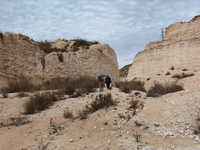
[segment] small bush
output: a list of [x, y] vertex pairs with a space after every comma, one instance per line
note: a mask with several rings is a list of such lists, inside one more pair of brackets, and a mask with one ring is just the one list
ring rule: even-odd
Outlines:
[[150, 89], [147, 94], [148, 97], [156, 97], [169, 93], [171, 93], [183, 90], [183, 86], [181, 85], [177, 85], [176, 83], [172, 83], [168, 85], [166, 84], [161, 84], [157, 82], [154, 83], [154, 84]]
[[118, 117], [121, 118], [127, 119], [126, 118], [126, 116], [122, 113], [118, 113]]
[[139, 103], [139, 101], [137, 100], [133, 100], [129, 102], [130, 105], [128, 109], [133, 109], [134, 111], [133, 110], [133, 115], [136, 115], [136, 110]]
[[170, 75], [170, 74], [169, 70], [166, 74], [166, 75]]
[[92, 113], [98, 110], [106, 107], [113, 106], [117, 104], [117, 102], [113, 100], [112, 95], [109, 93], [108, 93], [105, 95], [100, 94], [97, 96], [96, 97], [95, 101], [94, 101], [91, 103], [90, 104], [88, 108], [88, 110]]
[[21, 76], [23, 77], [21, 77], [15, 81], [13, 80], [12, 80], [8, 82], [8, 86], [2, 90], [5, 92], [10, 93], [19, 92], [23, 92], [34, 91], [35, 86], [32, 84], [28, 78]]
[[183, 78], [194, 76], [194, 73], [187, 74], [183, 73], [182, 75], [182, 79]]
[[129, 82], [125, 81], [124, 83], [123, 81], [116, 83], [116, 88], [117, 86], [120, 90], [121, 91], [126, 93], [130, 93], [132, 89], [133, 90], [136, 90], [145, 92], [146, 91], [144, 87], [144, 84], [140, 81], [135, 81], [133, 80]]
[[3, 34], [4, 33], [0, 32], [0, 39], [3, 39]]
[[136, 142], [140, 142], [141, 136], [141, 134], [140, 134], [136, 133], [138, 134], [133, 134], [135, 138]]
[[73, 46], [72, 49], [72, 51], [77, 52], [75, 51], [79, 51], [79, 47], [75, 46]]
[[39, 47], [46, 53], [56, 52], [61, 51], [59, 49], [55, 48], [51, 48], [51, 46], [52, 42], [50, 42], [46, 40], [44, 41], [39, 42]]
[[80, 118], [80, 120], [84, 120], [88, 118], [88, 116], [90, 113], [91, 112], [87, 109], [84, 109], [78, 112], [78, 118]]
[[181, 74], [176, 74], [172, 76], [172, 78], [176, 78], [180, 79], [188, 77], [194, 76], [194, 73], [187, 74], [183, 73], [180, 75]]
[[172, 76], [172, 78], [176, 78], [181, 79], [183, 77], [181, 75], [177, 74], [176, 74]]
[[44, 85], [45, 89], [63, 89], [61, 88], [65, 87], [67, 81], [68, 80], [62, 77], [58, 77], [60, 76], [53, 78], [52, 79], [45, 82]]
[[173, 66], [171, 66], [171, 70], [174, 70], [176, 68]]
[[118, 103], [116, 101], [112, 99], [112, 95], [109, 93], [105, 94], [107, 95], [98, 94], [100, 95], [96, 96], [96, 99], [88, 105], [85, 106], [85, 109], [82, 110], [78, 112], [78, 118], [82, 119], [80, 120], [87, 119], [89, 114], [92, 113], [93, 113], [98, 110], [104, 108], [108, 108], [110, 106], [114, 106]]
[[30, 97], [30, 99], [26, 102], [24, 106], [25, 110], [25, 113], [29, 114], [33, 114], [34, 113], [39, 112], [47, 108], [53, 104], [53, 102], [57, 101], [57, 97], [53, 94], [49, 93], [41, 93], [43, 94], [38, 93]]
[[65, 109], [63, 114], [64, 118], [73, 118], [73, 114], [69, 109]]
[[74, 84], [68, 84], [65, 88], [64, 92], [65, 90], [65, 94], [70, 95], [70, 96], [74, 94], [76, 90], [76, 86], [75, 88]]
[[76, 39], [73, 45], [74, 46], [78, 47], [83, 46], [90, 46], [90, 42], [87, 41], [82, 39]]
[[21, 98], [21, 97], [25, 97], [29, 95], [25, 94], [27, 93], [21, 92], [20, 93], [19, 92], [17, 96]]
[[181, 71], [187, 71], [189, 69], [184, 69]]
[[98, 82], [96, 78], [88, 76], [83, 76], [79, 78], [76, 80], [76, 87], [80, 89], [79, 90], [82, 95], [85, 94], [91, 93], [95, 91], [95, 88], [98, 88]]
[[4, 98], [8, 98], [8, 93], [3, 91], [2, 96]]
[[93, 44], [97, 44], [100, 42], [96, 41], [92, 42], [81, 39], [75, 39], [75, 41], [73, 45], [73, 46], [78, 47], [82, 47], [80, 46], [84, 47], [88, 47]]
[[29, 123], [30, 121], [27, 116], [23, 115], [16, 115], [18, 116], [8, 118], [6, 119], [2, 119], [1, 117], [0, 122], [0, 129], [1, 127], [12, 126], [17, 126]]
[[129, 102], [130, 106], [129, 105], [129, 109], [136, 109], [139, 102], [138, 100], [133, 100]]

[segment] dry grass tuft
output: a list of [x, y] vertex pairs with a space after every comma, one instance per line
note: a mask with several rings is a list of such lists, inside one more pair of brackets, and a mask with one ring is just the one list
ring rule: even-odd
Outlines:
[[161, 84], [157, 82], [154, 82], [154, 84], [147, 93], [147, 96], [150, 97], [158, 97], [164, 95], [168, 93], [171, 93], [183, 90], [184, 89], [182, 85], [177, 85], [176, 83], [166, 84]]
[[17, 126], [29, 123], [30, 121], [27, 116], [23, 115], [18, 115], [14, 117], [5, 118], [7, 119], [3, 118], [0, 118], [0, 129], [1, 127], [12, 126]]
[[121, 91], [126, 93], [130, 93], [132, 90], [136, 90], [145, 92], [146, 91], [144, 87], [144, 84], [140, 81], [135, 81], [133, 80], [129, 82], [127, 81], [123, 82], [123, 81], [116, 83], [116, 88], [117, 86], [120, 90]]
[[33, 95], [33, 97], [32, 95], [28, 101], [27, 100], [24, 106], [25, 112], [27, 114], [31, 114], [42, 111], [43, 110], [47, 108], [53, 104], [53, 102], [57, 101], [57, 98], [55, 94], [53, 93], [37, 93]]

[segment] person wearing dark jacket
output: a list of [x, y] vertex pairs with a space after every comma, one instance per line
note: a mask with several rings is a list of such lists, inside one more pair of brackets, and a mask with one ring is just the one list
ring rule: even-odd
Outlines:
[[106, 81], [107, 89], [111, 89], [110, 85], [111, 83], [111, 79], [107, 74]]

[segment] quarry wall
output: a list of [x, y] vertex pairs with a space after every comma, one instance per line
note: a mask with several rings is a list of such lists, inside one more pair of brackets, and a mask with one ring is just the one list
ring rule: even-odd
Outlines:
[[147, 45], [143, 51], [138, 53], [135, 57], [129, 71], [127, 79], [131, 80], [138, 77], [147, 77], [147, 78], [152, 75], [158, 73], [167, 69], [169, 70], [172, 66], [178, 69], [188, 69], [194, 71], [200, 71], [200, 20], [200, 16], [194, 17], [191, 21], [183, 23], [177, 23], [166, 28], [165, 37], [166, 38], [164, 41], [152, 42], [148, 44]]
[[[15, 79], [23, 75], [29, 78], [33, 78], [37, 79], [46, 80], [56, 77], [78, 77], [84, 75], [88, 75], [96, 77], [100, 74], [106, 74], [110, 75], [114, 82], [119, 80], [119, 74], [117, 58], [114, 50], [105, 44], [96, 44], [92, 45], [87, 49], [79, 48], [81, 49], [77, 51], [59, 52], [53, 52], [46, 55], [43, 50], [40, 49], [37, 43], [31, 40], [27, 36], [10, 33], [11, 34], [1, 34], [0, 37], [0, 82], [7, 81], [11, 79]], [[58, 40], [57, 42], [59, 46], [60, 44]], [[62, 43], [63, 45], [63, 41], [59, 41]], [[56, 44], [53, 45], [56, 47]]]
[[5, 34], [0, 36], [0, 81], [4, 80], [15, 79], [15, 78], [23, 75], [28, 77], [32, 76], [40, 78], [43, 78], [43, 74], [44, 66], [43, 67], [44, 62], [44, 58], [45, 54], [38, 46], [33, 44], [29, 38], [25, 36], [13, 34]]

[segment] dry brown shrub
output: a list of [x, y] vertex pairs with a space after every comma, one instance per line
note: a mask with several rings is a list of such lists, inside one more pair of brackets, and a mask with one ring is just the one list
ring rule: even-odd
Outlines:
[[35, 88], [34, 86], [27, 77], [23, 76], [20, 77], [16, 79], [18, 80], [11, 80], [8, 82], [8, 86], [3, 89], [3, 92], [11, 93], [18, 92], [25, 92], [32, 91], [36, 90], [33, 88]]
[[26, 115], [27, 114], [31, 114], [42, 111], [43, 110], [47, 108], [53, 104], [53, 102], [57, 101], [57, 98], [55, 94], [53, 93], [37, 93], [32, 96], [30, 98], [27, 102], [26, 100], [24, 107]]
[[147, 96], [150, 97], [158, 97], [164, 95], [168, 93], [171, 93], [183, 90], [184, 89], [182, 85], [178, 85], [175, 83], [167, 84], [163, 84], [156, 82], [154, 82], [154, 84], [147, 93]]
[[145, 92], [146, 91], [144, 87], [144, 85], [141, 81], [137, 81], [133, 80], [129, 82], [128, 81], [124, 81], [118, 82], [116, 84], [116, 88], [117, 86], [120, 90], [121, 91], [126, 93], [130, 93], [132, 90], [136, 90]]

